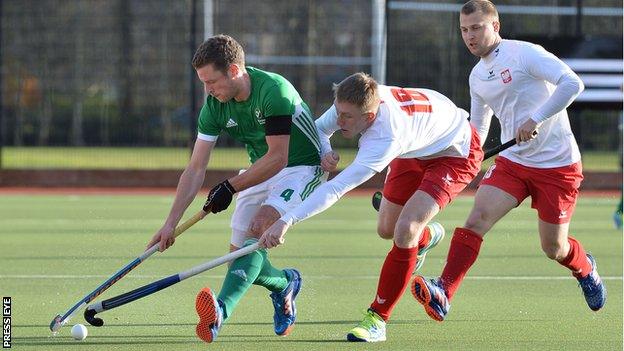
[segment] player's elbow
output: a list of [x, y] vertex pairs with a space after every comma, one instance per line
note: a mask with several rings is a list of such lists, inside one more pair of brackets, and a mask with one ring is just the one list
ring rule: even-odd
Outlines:
[[577, 74], [573, 73], [569, 73], [563, 77], [565, 77], [564, 83], [569, 87], [570, 91], [573, 91], [575, 96], [577, 96], [586, 89], [583, 82], [579, 76]]
[[285, 168], [288, 164], [288, 154], [283, 154], [285, 155], [279, 154], [275, 159], [275, 163], [279, 169], [281, 169]]

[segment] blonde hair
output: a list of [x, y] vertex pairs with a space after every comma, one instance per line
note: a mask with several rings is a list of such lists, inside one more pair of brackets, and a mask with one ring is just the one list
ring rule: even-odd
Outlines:
[[498, 20], [499, 16], [497, 10], [495, 6], [491, 1], [487, 0], [470, 0], [463, 5], [461, 9], [461, 13], [465, 15], [469, 15], [475, 12], [480, 12], [488, 16], [493, 17]]
[[339, 83], [333, 85], [334, 96], [337, 101], [350, 103], [357, 106], [362, 109], [362, 112], [373, 112], [373, 110], [380, 101], [377, 82], [369, 75], [360, 71], [348, 77]]

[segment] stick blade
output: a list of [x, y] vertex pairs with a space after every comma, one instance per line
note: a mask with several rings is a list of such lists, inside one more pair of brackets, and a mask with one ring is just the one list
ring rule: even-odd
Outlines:
[[50, 330], [55, 333], [59, 331], [62, 326], [61, 319], [62, 319], [61, 315], [58, 315], [51, 321], [50, 326]]

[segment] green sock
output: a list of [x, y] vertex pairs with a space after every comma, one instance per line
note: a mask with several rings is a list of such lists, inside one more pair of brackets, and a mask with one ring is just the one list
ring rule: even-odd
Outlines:
[[263, 264], [259, 273], [256, 279], [252, 284], [262, 286], [273, 292], [281, 292], [287, 287], [288, 283], [288, 277], [284, 271], [276, 268], [272, 265], [268, 257], [267, 249], [257, 250], [263, 255]]
[[[239, 258], [232, 262], [227, 272], [220, 292], [218, 298], [223, 304], [223, 317], [225, 321], [229, 317], [240, 300], [247, 291], [251, 285], [256, 279], [263, 266], [264, 255], [258, 250]], [[256, 242], [256, 238], [245, 241], [244, 246], [248, 246]]]

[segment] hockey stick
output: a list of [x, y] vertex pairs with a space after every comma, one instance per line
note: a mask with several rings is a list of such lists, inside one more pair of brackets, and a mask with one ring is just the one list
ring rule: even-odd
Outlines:
[[[483, 160], [485, 160], [515, 145], [516, 145], [516, 139], [514, 138], [502, 144], [485, 151]], [[380, 206], [383, 195], [381, 191], [376, 191], [372, 197], [372, 205], [375, 210], [379, 211]], [[532, 135], [537, 135], [537, 132]]]
[[194, 267], [190, 269], [167, 277], [131, 291], [106, 300], [89, 305], [85, 310], [84, 315], [85, 320], [90, 324], [97, 327], [104, 326], [104, 321], [100, 318], [96, 317], [97, 313], [115, 308], [126, 304], [152, 294], [205, 271], [211, 269], [238, 258], [246, 255], [258, 249], [260, 244], [256, 243], [242, 248], [210, 261]]
[[[157, 251], [158, 251], [159, 243], [155, 244], [116, 273], [94, 290], [88, 294], [71, 308], [62, 316], [59, 314], [50, 322], [50, 330], [55, 333], [64, 325], [65, 325], [76, 312], [85, 306], [118, 281]], [[208, 211], [201, 210], [176, 228], [174, 232], [174, 237], [178, 236], [207, 215]]]

